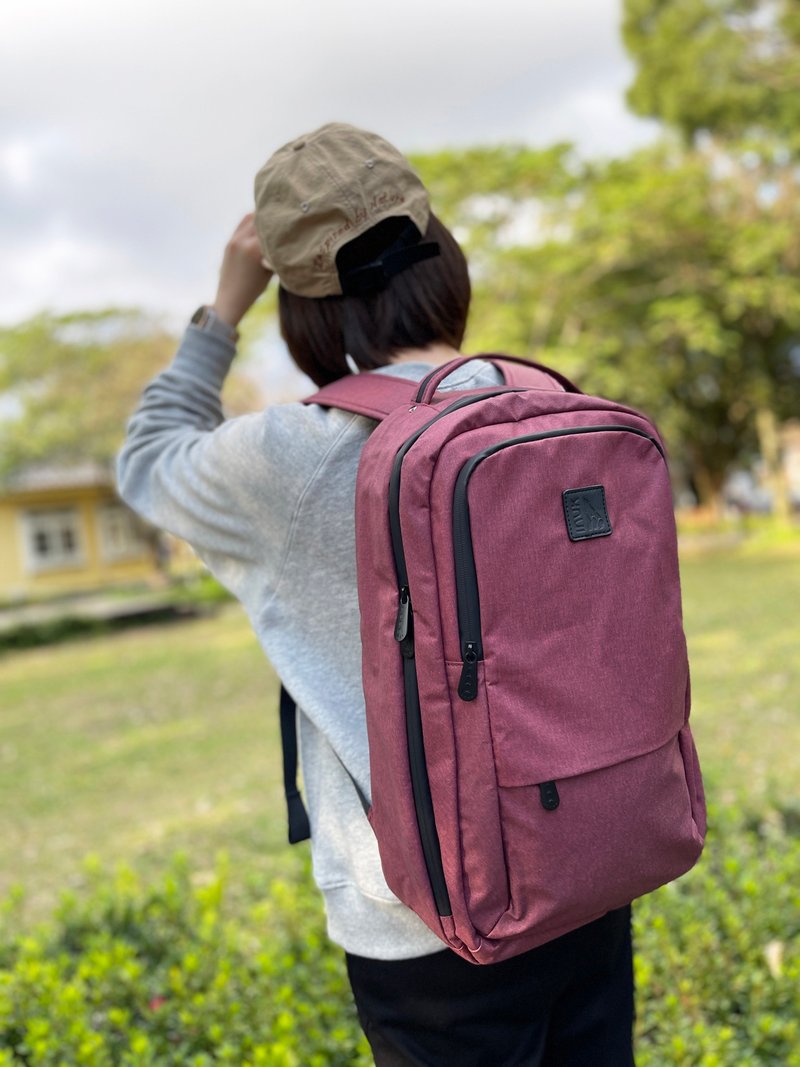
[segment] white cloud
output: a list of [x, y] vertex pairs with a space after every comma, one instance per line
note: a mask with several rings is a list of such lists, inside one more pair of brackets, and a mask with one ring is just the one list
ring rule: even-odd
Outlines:
[[225, 239], [251, 204], [253, 175], [272, 151], [287, 140], [328, 120], [340, 119], [375, 129], [407, 151], [508, 139], [542, 145], [558, 139], [577, 139], [585, 151], [613, 155], [650, 136], [650, 129], [626, 114], [621, 96], [631, 70], [620, 44], [618, 0], [562, 0], [556, 5], [519, 0], [495, 0], [489, 5], [468, 0], [404, 0], [402, 8], [375, 0], [291, 0], [228, 0], [227, 4], [199, 0], [4, 0], [0, 22], [0, 243], [0, 320], [13, 320], [57, 299], [60, 306], [97, 306], [104, 301], [143, 303], [182, 314], [212, 296]]
[[[70, 230], [64, 219], [59, 219], [40, 237], [23, 241], [9, 249], [0, 261], [0, 289], [8, 306], [19, 309], [19, 313], [6, 321], [14, 321], [45, 307], [63, 313], [76, 308], [100, 307], [113, 304], [138, 305], [175, 313], [180, 306], [185, 319], [201, 301], [190, 287], [166, 276], [158, 270], [143, 270], [122, 245], [93, 240]], [[206, 300], [214, 296], [208, 285]], [[164, 300], [165, 291], [170, 293], [170, 300]]]
[[7, 144], [0, 154], [0, 165], [11, 185], [18, 188], [24, 188], [30, 184], [33, 171], [33, 155], [31, 145], [16, 141]]

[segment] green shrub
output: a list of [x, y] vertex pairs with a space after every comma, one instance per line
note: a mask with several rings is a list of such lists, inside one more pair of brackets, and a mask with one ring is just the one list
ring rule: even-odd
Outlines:
[[[308, 876], [255, 889], [255, 900], [233, 915], [226, 901], [227, 861], [223, 853], [212, 876], [200, 885], [184, 854], [176, 854], [160, 886], [147, 886], [125, 865], [109, 876], [94, 858], [86, 861], [87, 888], [63, 894], [52, 923], [21, 933], [22, 889], [10, 894], [0, 913], [0, 1067], [23, 1064], [33, 1067], [163, 1067], [168, 1064], [291, 1067], [366, 1067], [371, 1061], [352, 1006], [341, 952], [327, 942], [319, 899]], [[637, 1067], [800, 1067], [800, 813], [792, 804], [760, 813], [710, 805], [707, 849], [697, 866], [683, 878], [636, 902], [634, 907], [637, 995]]]
[[[93, 617], [81, 613], [81, 597], [69, 598], [56, 598], [42, 602], [52, 607], [52, 617], [4, 628], [0, 634], [0, 653], [15, 651], [110, 633], [117, 630], [183, 619], [212, 612], [222, 604], [233, 600], [233, 596], [208, 573], [200, 573], [176, 580], [159, 594], [150, 593], [151, 600], [156, 594], [159, 598], [137, 613], [130, 613], [109, 611], [104, 617]], [[141, 586], [110, 588], [102, 592], [107, 601], [124, 606], [132, 597], [141, 596], [145, 590]]]
[[107, 632], [110, 628], [108, 623], [102, 620], [77, 617], [66, 616], [29, 623], [24, 623], [0, 633], [0, 653], [52, 644], [67, 640], [78, 639]]
[[88, 863], [90, 890], [84, 895], [63, 894], [53, 923], [23, 936], [14, 932], [22, 895], [19, 891], [6, 901], [0, 938], [0, 1065], [107, 1067], [161, 1067], [167, 1065], [258, 1067], [339, 1067], [372, 1063], [352, 1006], [341, 953], [327, 942], [317, 896], [310, 883], [273, 883], [267, 899], [251, 905], [246, 916], [227, 916], [224, 902], [227, 863], [223, 855], [209, 884], [195, 886], [184, 854], [175, 855], [162, 885], [146, 888], [128, 866], [121, 866], [110, 879], [93, 860]]
[[797, 809], [792, 805], [760, 813], [710, 804], [707, 845], [696, 867], [684, 877], [635, 902], [634, 933], [637, 998], [637, 1067], [800, 1067], [800, 845]]
[[208, 572], [201, 572], [173, 582], [172, 588], [175, 602], [200, 607], [209, 607], [233, 601], [233, 595]]

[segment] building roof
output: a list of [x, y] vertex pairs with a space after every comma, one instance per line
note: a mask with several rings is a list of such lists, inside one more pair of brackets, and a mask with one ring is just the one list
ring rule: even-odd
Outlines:
[[115, 483], [110, 466], [94, 461], [89, 460], [69, 464], [47, 463], [27, 465], [7, 475], [3, 481], [2, 490], [7, 493], [32, 492], [55, 489], [70, 489], [90, 487], [114, 487]]

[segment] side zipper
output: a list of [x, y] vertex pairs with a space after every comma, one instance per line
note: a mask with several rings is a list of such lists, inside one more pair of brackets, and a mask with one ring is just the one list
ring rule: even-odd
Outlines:
[[389, 486], [389, 519], [394, 560], [398, 583], [398, 606], [394, 633], [403, 661], [406, 726], [412, 792], [423, 854], [437, 913], [441, 916], [451, 916], [452, 911], [445, 879], [425, 757], [414, 647], [413, 610], [400, 524], [399, 504], [402, 463], [409, 449], [429, 427], [453, 411], [496, 395], [524, 390], [512, 388], [500, 388], [456, 400], [426, 423], [401, 445], [393, 463]]
[[[414, 660], [413, 613], [408, 587], [403, 587], [400, 592], [400, 598], [394, 634], [402, 655], [406, 714], [406, 725], [412, 793], [418, 817], [418, 824], [423, 852], [428, 870], [437, 913], [441, 916], [451, 915], [452, 911], [441, 865], [441, 853], [433, 815], [432, 800], [425, 758], [419, 701], [418, 682]], [[430, 859], [435, 873], [437, 860], [441, 876], [431, 877]], [[430, 818], [420, 818], [419, 813], [430, 812]]]
[[414, 659], [413, 616], [408, 586], [404, 586], [400, 591], [397, 619], [395, 624], [394, 637], [399, 644], [401, 653], [404, 659]]

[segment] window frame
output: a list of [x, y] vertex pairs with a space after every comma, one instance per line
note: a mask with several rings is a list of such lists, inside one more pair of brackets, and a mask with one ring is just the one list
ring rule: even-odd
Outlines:
[[[116, 501], [106, 501], [95, 505], [95, 519], [99, 552], [102, 562], [110, 564], [143, 558], [147, 552], [147, 544], [142, 525], [135, 514], [124, 503]], [[121, 528], [124, 535], [122, 545], [114, 545], [109, 523], [120, 518], [123, 520]]]
[[[26, 573], [34, 575], [56, 571], [82, 569], [86, 564], [86, 551], [81, 509], [75, 505], [25, 507], [21, 513], [21, 520], [24, 566]], [[52, 538], [58, 551], [42, 553], [37, 549], [37, 535], [43, 532]], [[72, 551], [64, 552], [61, 536], [66, 528], [72, 532], [73, 546]]]

